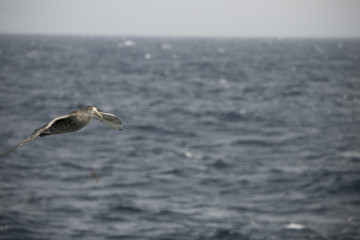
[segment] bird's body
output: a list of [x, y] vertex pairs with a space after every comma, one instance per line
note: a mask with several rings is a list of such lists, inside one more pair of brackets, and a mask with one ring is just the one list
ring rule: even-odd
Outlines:
[[[54, 135], [59, 134], [68, 133], [80, 130], [88, 124], [89, 124], [92, 118], [86, 114], [86, 112], [78, 110], [79, 111], [75, 111], [68, 114], [68, 117], [55, 121], [52, 125], [41, 132], [39, 136], [41, 137], [50, 135]], [[35, 132], [39, 129], [37, 129], [33, 132]], [[43, 127], [39, 128], [40, 129]]]
[[34, 138], [38, 136], [42, 137], [50, 135], [54, 135], [68, 133], [80, 130], [88, 124], [89, 124], [92, 119], [98, 120], [113, 128], [117, 130], [122, 130], [123, 126], [121, 120], [114, 115], [109, 113], [105, 113], [99, 112], [94, 106], [88, 106], [77, 110], [69, 113], [69, 114], [55, 118], [43, 126], [35, 130], [32, 135], [0, 156], [1, 157], [21, 146]]

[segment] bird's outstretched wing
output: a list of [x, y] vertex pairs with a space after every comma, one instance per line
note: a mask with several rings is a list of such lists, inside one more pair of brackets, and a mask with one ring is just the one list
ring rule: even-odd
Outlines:
[[110, 127], [117, 130], [121, 131], [123, 129], [123, 125], [121, 120], [113, 114], [100, 112], [102, 116], [102, 118], [95, 117], [94, 119], [98, 120], [104, 123]]
[[30, 136], [20, 143], [10, 149], [6, 152], [0, 155], [0, 157], [2, 157], [19, 147], [30, 141], [41, 134], [42, 132], [48, 128], [57, 121], [61, 119], [64, 119], [69, 117], [71, 115], [65, 115], [63, 116], [62, 116], [55, 118], [49, 122], [45, 125], [37, 129], [33, 132], [31, 136]]

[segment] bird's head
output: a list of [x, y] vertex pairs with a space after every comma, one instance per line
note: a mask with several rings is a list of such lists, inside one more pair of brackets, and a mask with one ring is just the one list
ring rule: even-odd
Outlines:
[[99, 113], [96, 107], [92, 106], [88, 106], [84, 109], [86, 109], [86, 111], [90, 116], [91, 117], [95, 119], [99, 119], [100, 118], [101, 120], [102, 116], [100, 112]]

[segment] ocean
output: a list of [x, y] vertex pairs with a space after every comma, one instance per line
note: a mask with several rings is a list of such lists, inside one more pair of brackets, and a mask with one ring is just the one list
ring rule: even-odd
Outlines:
[[[0, 151], [4, 152], [27, 137], [36, 129], [54, 118], [88, 105], [95, 105], [99, 111], [113, 113], [123, 121], [124, 130], [119, 132], [95, 120], [82, 130], [69, 134], [36, 138], [0, 159], [0, 240], [61, 240], [65, 239], [92, 240], [99, 239], [148, 240], [339, 239], [360, 239], [360, 39], [263, 39], [119, 37], [0, 35]], [[91, 176], [91, 168], [98, 174], [99, 182]]]

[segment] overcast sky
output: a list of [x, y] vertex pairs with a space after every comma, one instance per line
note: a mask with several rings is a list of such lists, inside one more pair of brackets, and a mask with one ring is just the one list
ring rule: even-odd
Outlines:
[[160, 36], [215, 36], [248, 37], [360, 37], [360, 0], [55, 0], [0, 0], [0, 33], [29, 33], [52, 34], [82, 34]]

